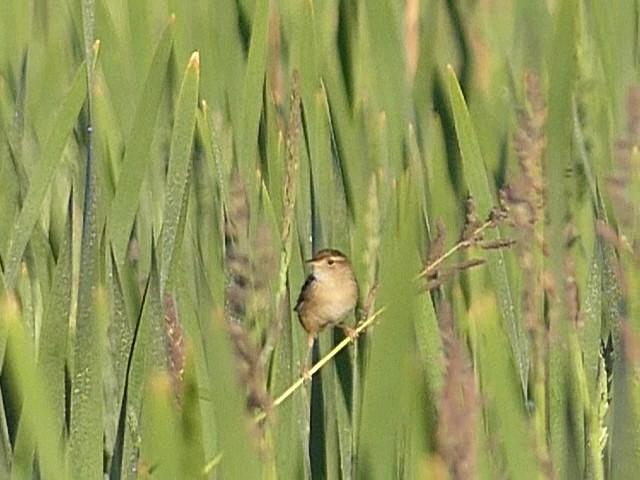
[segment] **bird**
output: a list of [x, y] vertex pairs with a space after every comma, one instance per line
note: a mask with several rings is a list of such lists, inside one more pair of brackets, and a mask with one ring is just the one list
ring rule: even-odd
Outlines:
[[314, 341], [318, 334], [328, 326], [340, 326], [353, 342], [358, 335], [355, 330], [346, 326], [343, 322], [355, 308], [358, 300], [358, 286], [351, 263], [346, 255], [335, 249], [322, 249], [306, 262], [311, 265], [311, 272], [304, 282], [294, 309], [297, 313], [301, 324], [307, 334], [307, 350], [305, 361], [304, 374], [308, 365]]

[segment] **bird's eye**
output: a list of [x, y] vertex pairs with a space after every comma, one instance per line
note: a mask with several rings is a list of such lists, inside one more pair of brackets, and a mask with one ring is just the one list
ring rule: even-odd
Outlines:
[[335, 260], [331, 258], [330, 257], [327, 261], [328, 265], [330, 265], [330, 266], [334, 264]]

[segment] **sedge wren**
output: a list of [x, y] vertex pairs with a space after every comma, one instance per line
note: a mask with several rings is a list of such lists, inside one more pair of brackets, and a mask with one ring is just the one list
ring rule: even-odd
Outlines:
[[[350, 261], [343, 253], [334, 249], [323, 249], [316, 253], [313, 258], [307, 261], [312, 267], [311, 273], [307, 278], [300, 292], [295, 309], [298, 314], [300, 321], [307, 333], [308, 347], [305, 363], [307, 366], [314, 341], [319, 332], [327, 326], [339, 326], [355, 308], [358, 298], [358, 287]], [[354, 341], [356, 335], [355, 331], [345, 326], [341, 326], [347, 335]]]

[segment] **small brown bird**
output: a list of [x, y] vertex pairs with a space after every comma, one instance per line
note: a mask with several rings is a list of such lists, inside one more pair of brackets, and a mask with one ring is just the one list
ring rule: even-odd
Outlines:
[[[355, 308], [358, 298], [358, 287], [350, 261], [343, 253], [334, 249], [323, 249], [316, 253], [313, 258], [307, 261], [312, 267], [311, 273], [307, 278], [300, 292], [295, 309], [301, 323], [308, 335], [308, 348], [305, 363], [305, 370], [308, 363], [314, 340], [320, 331], [329, 325], [334, 326], [340, 325]], [[353, 341], [357, 335], [354, 330], [345, 326], [341, 326], [345, 332]]]

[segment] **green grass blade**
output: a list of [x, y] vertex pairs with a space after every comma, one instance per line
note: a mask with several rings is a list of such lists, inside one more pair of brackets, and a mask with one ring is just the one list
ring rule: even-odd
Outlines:
[[[84, 190], [79, 275], [76, 329], [73, 345], [73, 364], [69, 435], [71, 470], [74, 475], [84, 478], [94, 478], [103, 473], [103, 457], [100, 451], [103, 445], [102, 378], [102, 326], [106, 325], [104, 299], [99, 279], [99, 252], [100, 242], [98, 238], [99, 222], [97, 213], [99, 200], [98, 195], [96, 165], [97, 160], [94, 154], [92, 103], [93, 73], [98, 52], [98, 42], [93, 48], [87, 45], [89, 41], [87, 35], [93, 35], [93, 18], [87, 20], [87, 16], [93, 17], [93, 12], [83, 8], [83, 25], [91, 31], [85, 32], [87, 71], [88, 97], [86, 107], [88, 129], [86, 135], [86, 159], [84, 171]], [[84, 6], [91, 7], [92, 2], [87, 1]]]
[[584, 314], [584, 326], [580, 332], [581, 347], [583, 354], [584, 367], [589, 391], [592, 401], [596, 401], [599, 393], [598, 382], [600, 359], [600, 345], [602, 328], [603, 308], [603, 290], [602, 285], [605, 266], [605, 257], [603, 240], [597, 236], [594, 246], [594, 250], [590, 264], [589, 274], [584, 301], [581, 310]]
[[57, 413], [57, 431], [62, 435], [64, 425], [65, 397], [65, 368], [68, 358], [68, 332], [71, 309], [72, 289], [72, 204], [70, 196], [67, 220], [61, 245], [59, 249], [52, 287], [47, 307], [43, 318], [38, 357], [38, 366], [45, 383], [49, 407], [52, 411]]
[[[211, 406], [211, 399], [213, 392], [209, 390], [210, 379], [209, 372], [213, 365], [209, 365], [207, 356], [209, 343], [205, 340], [212, 337], [211, 326], [199, 314], [206, 306], [210, 307], [212, 303], [211, 295], [206, 292], [199, 294], [193, 292], [185, 282], [180, 282], [176, 285], [177, 297], [177, 303], [180, 307], [180, 319], [185, 328], [187, 338], [191, 339], [187, 355], [187, 364], [185, 368], [185, 405], [192, 401], [197, 403], [199, 421], [197, 429], [201, 432], [199, 451], [188, 451], [188, 457], [191, 461], [193, 456], [202, 454], [203, 458], [199, 466], [199, 471], [205, 463], [216, 457], [219, 453], [216, 423], [216, 413]], [[204, 279], [203, 268], [200, 262], [197, 262], [195, 268], [199, 278]], [[197, 415], [194, 411], [183, 410], [183, 418], [192, 415]], [[189, 389], [190, 382], [197, 383], [198, 389], [193, 392]], [[188, 269], [186, 261], [179, 264], [180, 268], [184, 270]], [[195, 431], [185, 431], [185, 435], [194, 435]], [[190, 371], [190, 364], [194, 364], [195, 373]], [[198, 398], [190, 398], [194, 395]]]
[[191, 57], [184, 75], [176, 108], [176, 114], [171, 141], [162, 232], [160, 240], [161, 244], [160, 250], [161, 256], [160, 289], [164, 292], [171, 270], [174, 255], [182, 242], [180, 226], [184, 224], [184, 217], [186, 213], [186, 204], [189, 187], [189, 174], [191, 170], [192, 153], [198, 98], [200, 69], [198, 52], [195, 52]]
[[[336, 362], [326, 365], [321, 372], [322, 378], [322, 404], [323, 418], [318, 419], [322, 424], [321, 428], [324, 436], [325, 466], [327, 478], [352, 478], [352, 468], [353, 457], [351, 437], [352, 433], [350, 415], [345, 398], [351, 395], [350, 386], [346, 382], [353, 373], [349, 369], [354, 352], [351, 346], [336, 358]], [[333, 336], [325, 335], [320, 341], [322, 355], [329, 352], [333, 346]], [[317, 410], [319, 404], [319, 396], [313, 399]], [[315, 445], [312, 439], [311, 449]], [[319, 437], [316, 433], [315, 437]]]
[[145, 401], [143, 407], [143, 422], [140, 465], [153, 473], [153, 477], [171, 479], [178, 478], [185, 475], [180, 468], [180, 449], [181, 439], [178, 414], [176, 407], [170, 376], [166, 373], [156, 373], [151, 376], [145, 388]]
[[[130, 273], [122, 271], [128, 269], [128, 264], [118, 269], [113, 253], [111, 253], [111, 269], [108, 287], [109, 304], [111, 308], [109, 324], [106, 330], [107, 344], [107, 357], [103, 371], [103, 379], [105, 403], [104, 417], [105, 423], [105, 454], [109, 456], [109, 462], [116, 449], [118, 424], [125, 390], [127, 370], [133, 337], [133, 331], [131, 318], [137, 318], [138, 312], [127, 306], [123, 284], [121, 277]], [[137, 285], [129, 285], [128, 290], [137, 290]]]
[[[85, 57], [87, 59], [86, 64], [86, 75], [88, 85], [92, 85], [95, 66], [94, 62], [97, 51], [94, 51], [95, 33], [95, 0], [82, 0], [82, 18], [83, 34]], [[89, 103], [92, 104], [92, 94], [91, 89], [88, 91], [89, 99]]]
[[[434, 402], [440, 394], [443, 385], [444, 371], [443, 342], [436, 313], [431, 295], [424, 294], [419, 299], [419, 311], [423, 313], [414, 322], [418, 352], [419, 351], [430, 399]], [[435, 227], [431, 222], [428, 202], [426, 181], [422, 182], [420, 178], [428, 179], [432, 176], [424, 171], [420, 155], [414, 128], [410, 125], [407, 137], [409, 146], [409, 157], [414, 172], [422, 172], [422, 176], [415, 175], [414, 181], [419, 192], [419, 196], [422, 200], [422, 214], [424, 219], [425, 227], [423, 234], [425, 243], [434, 241], [430, 229]], [[443, 199], [444, 192], [442, 196], [438, 198]], [[435, 411], [431, 412], [435, 415]]]
[[180, 474], [187, 478], [194, 478], [202, 474], [202, 468], [204, 464], [203, 429], [203, 420], [211, 415], [210, 412], [202, 412], [200, 408], [201, 403], [197, 369], [195, 364], [194, 353], [192, 349], [188, 349], [186, 353], [186, 359], [184, 371], [183, 398], [180, 421], [181, 440], [178, 445], [181, 456]]
[[[244, 80], [242, 100], [242, 121], [236, 137], [237, 141], [236, 146], [237, 158], [242, 171], [248, 172], [254, 170], [256, 150], [256, 140], [258, 136], [259, 121], [262, 107], [263, 86], [265, 77], [267, 61], [267, 38], [268, 16], [271, 0], [256, 0], [249, 50]], [[255, 186], [249, 185], [252, 199], [257, 191]]]
[[[387, 308], [378, 325], [365, 334], [368, 351], [366, 364], [363, 370], [362, 414], [359, 433], [360, 437], [357, 460], [358, 476], [385, 479], [399, 476], [399, 469], [402, 462], [399, 457], [404, 451], [401, 441], [407, 429], [413, 429], [416, 412], [409, 406], [421, 404], [421, 397], [416, 394], [417, 387], [411, 380], [420, 377], [417, 363], [407, 360], [407, 352], [415, 350], [413, 323], [417, 315], [417, 298], [411, 272], [418, 272], [421, 264], [417, 249], [416, 226], [421, 206], [405, 177], [397, 184], [399, 204], [397, 209], [391, 212], [382, 240], [380, 278], [386, 280], [379, 286], [379, 302]], [[405, 415], [410, 409], [412, 414]]]
[[208, 343], [207, 356], [208, 364], [216, 367], [210, 370], [209, 383], [209, 389], [212, 393], [211, 407], [215, 413], [219, 447], [222, 458], [218, 464], [211, 459], [207, 459], [206, 473], [210, 474], [212, 470], [222, 478], [261, 478], [261, 466], [254, 448], [256, 439], [252, 437], [250, 433], [255, 431], [252, 426], [248, 423], [244, 406], [245, 398], [240, 390], [236, 376], [236, 359], [223, 316], [212, 312], [207, 318], [206, 314], [202, 320], [208, 323], [207, 329], [212, 333]]
[[[6, 413], [4, 395], [0, 391], [0, 474], [8, 478], [10, 475], [12, 456], [12, 447], [8, 429], [8, 419]], [[5, 357], [7, 342], [8, 331], [7, 326], [7, 322], [3, 321], [0, 325], [0, 364], [4, 372], [6, 359]], [[4, 282], [4, 276], [0, 272], [0, 299], [6, 298], [6, 290]]]
[[545, 203], [547, 207], [548, 225], [545, 229], [545, 241], [549, 250], [548, 265], [553, 281], [555, 297], [551, 303], [549, 316], [550, 330], [548, 393], [549, 397], [549, 440], [556, 474], [561, 478], [568, 478], [578, 473], [575, 452], [583, 446], [571, 440], [573, 413], [569, 411], [572, 384], [569, 352], [566, 345], [572, 325], [568, 316], [567, 286], [564, 265], [567, 254], [566, 226], [568, 206], [567, 199], [568, 195], [565, 171], [571, 160], [571, 143], [567, 140], [573, 137], [571, 102], [574, 90], [575, 60], [575, 35], [578, 27], [575, 19], [579, 18], [578, 1], [566, 0], [559, 3], [556, 18], [555, 34], [551, 47], [553, 51], [549, 66], [549, 111], [547, 132], [548, 146], [544, 167]]
[[0, 56], [0, 64], [5, 68], [11, 66], [19, 70], [19, 64], [23, 53], [28, 46], [31, 34], [31, 23], [33, 16], [33, 5], [18, 1], [8, 1], [1, 4], [0, 11], [0, 42], [3, 46]]
[[149, 153], [153, 135], [153, 126], [156, 122], [162, 91], [166, 86], [163, 81], [166, 77], [173, 36], [173, 30], [174, 18], [172, 17], [165, 28], [156, 48], [152, 63], [149, 69], [139, 102], [136, 108], [131, 130], [126, 139], [126, 147], [115, 195], [108, 214], [107, 237], [113, 244], [116, 258], [119, 263], [123, 261], [131, 234], [131, 230], [137, 209], [142, 185], [148, 166]]
[[638, 384], [636, 374], [624, 359], [615, 359], [612, 377], [612, 399], [610, 411], [613, 416], [611, 423], [611, 435], [609, 453], [609, 466], [608, 473], [611, 478], [634, 478], [640, 467], [640, 458], [637, 453], [640, 446], [640, 411], [638, 401]]
[[166, 368], [166, 355], [165, 362], [161, 359], [164, 347], [164, 315], [159, 286], [159, 274], [157, 268], [155, 249], [151, 246], [152, 259], [151, 270], [144, 297], [142, 310], [133, 341], [127, 372], [127, 382], [125, 390], [124, 402], [122, 406], [120, 423], [123, 427], [123, 439], [120, 472], [117, 466], [114, 467], [120, 476], [129, 478], [137, 470], [142, 428], [142, 412], [144, 401], [144, 393], [150, 372]]
[[481, 387], [486, 404], [484, 407], [490, 441], [498, 447], [491, 452], [493, 461], [504, 457], [506, 477], [531, 478], [539, 478], [540, 468], [532, 442], [534, 436], [530, 434], [529, 427], [517, 389], [515, 379], [520, 374], [511, 367], [507, 353], [511, 339], [506, 336], [500, 325], [491, 320], [483, 320], [478, 318], [477, 321], [483, 323], [479, 327], [483, 332], [478, 344], [478, 369], [481, 373]]
[[[476, 202], [478, 211], [481, 216], [487, 216], [497, 202], [490, 183], [477, 139], [474, 127], [461, 90], [453, 70], [449, 66], [448, 78], [449, 94], [454, 117], [457, 139], [463, 164], [464, 176], [469, 192]], [[503, 321], [508, 333], [515, 362], [519, 375], [523, 396], [526, 396], [529, 365], [529, 348], [523, 326], [521, 317], [516, 309], [512, 284], [507, 271], [503, 251], [499, 249], [487, 253], [488, 265], [492, 280], [497, 292], [499, 306]], [[496, 240], [500, 238], [498, 230], [494, 229], [486, 235], [488, 240]]]
[[404, 52], [402, 33], [400, 28], [401, 22], [401, 10], [398, 3], [392, 0], [372, 0], [365, 3], [366, 21], [361, 22], [360, 27], [364, 35], [367, 35], [371, 50], [371, 63], [367, 63], [363, 69], [363, 74], [372, 85], [372, 94], [379, 103], [380, 110], [384, 113], [387, 119], [387, 137], [389, 153], [389, 166], [394, 175], [399, 175], [403, 167], [402, 142], [406, 128], [408, 116], [408, 85], [406, 59], [405, 55], [399, 52]]
[[7, 417], [5, 413], [5, 405], [1, 394], [0, 397], [0, 473], [3, 477], [10, 478], [12, 450], [7, 424]]
[[8, 286], [14, 286], [25, 249], [36, 223], [42, 212], [42, 206], [47, 192], [62, 161], [62, 154], [70, 134], [76, 123], [87, 93], [87, 88], [84, 63], [79, 68], [57, 114], [43, 150], [41, 164], [36, 170], [15, 225], [9, 245], [5, 261], [5, 280]]
[[[19, 308], [15, 298], [5, 295], [0, 300], [0, 317], [4, 320], [3, 324], [7, 334], [7, 349], [3, 373], [9, 372], [17, 392], [21, 392], [24, 399], [20, 430], [27, 447], [37, 445], [40, 471], [44, 478], [66, 478], [63, 450], [62, 438], [58, 429], [59, 421], [55, 418], [57, 414], [51, 409], [47, 399], [49, 397], [34, 360], [35, 356], [32, 344], [24, 330]], [[33, 456], [25, 458], [14, 458], [13, 471], [14, 476], [20, 472], [31, 471]], [[29, 464], [15, 464], [20, 461], [25, 461]]]

